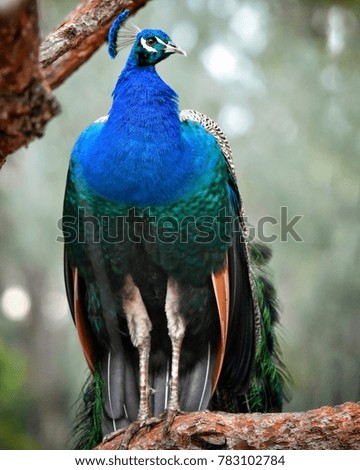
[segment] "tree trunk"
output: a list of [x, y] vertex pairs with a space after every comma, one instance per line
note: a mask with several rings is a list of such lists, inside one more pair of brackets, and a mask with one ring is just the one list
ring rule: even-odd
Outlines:
[[[185, 414], [176, 417], [168, 435], [164, 438], [162, 424], [157, 425], [148, 430], [144, 428], [137, 432], [130, 443], [129, 449], [177, 449], [197, 450], [206, 449], [267, 450], [304, 449], [311, 450], [334, 449], [360, 449], [360, 403], [346, 403], [339, 406], [322, 408], [305, 412], [259, 414], [261, 413], [245, 414], [239, 414], [200, 412]], [[121, 435], [109, 442], [98, 446], [98, 450], [115, 449], [120, 447], [122, 440]]]
[[43, 81], [38, 62], [38, 52], [40, 41], [38, 23], [38, 13], [36, 0], [23, 0], [5, 11], [0, 11], [0, 126], [0, 169], [5, 160], [6, 156], [22, 146], [27, 144], [36, 137], [42, 136], [47, 122], [58, 113], [60, 109], [47, 84]]

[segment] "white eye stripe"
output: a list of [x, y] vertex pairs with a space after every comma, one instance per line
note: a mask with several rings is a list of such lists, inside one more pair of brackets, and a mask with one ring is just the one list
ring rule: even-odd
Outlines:
[[141, 43], [144, 48], [145, 49], [149, 52], [157, 52], [157, 50], [156, 49], [152, 47], [147, 44], [145, 39], [142, 37], [140, 40]]
[[166, 43], [162, 40], [156, 36], [155, 37], [155, 38], [158, 42], [159, 43], [166, 46], [168, 44]]

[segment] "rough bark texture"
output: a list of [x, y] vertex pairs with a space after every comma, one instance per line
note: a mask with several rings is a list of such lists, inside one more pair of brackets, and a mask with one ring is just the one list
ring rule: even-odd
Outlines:
[[24, 0], [11, 9], [0, 12], [0, 168], [7, 155], [23, 145], [27, 144], [36, 137], [43, 136], [45, 123], [59, 112], [59, 107], [48, 86], [43, 81], [38, 62], [38, 51], [40, 42], [38, 24], [38, 14], [36, 0]]
[[113, 21], [120, 12], [127, 8], [133, 13], [146, 4], [148, 0], [83, 0], [78, 6], [44, 41], [41, 46], [41, 61], [44, 77], [51, 88], [53, 89], [58, 86], [90, 57], [104, 42], [107, 37], [108, 31]]
[[[209, 449], [265, 450], [274, 449], [305, 449], [309, 450], [334, 449], [360, 449], [360, 403], [346, 403], [339, 406], [322, 408], [306, 412], [289, 413], [249, 414], [235, 414], [199, 412], [181, 415], [176, 418], [166, 439], [163, 438], [162, 425], [156, 425], [151, 430], [142, 429], [135, 435], [130, 444], [129, 449], [186, 449], [190, 450]], [[122, 435], [105, 444], [98, 446], [97, 449], [116, 449], [121, 445]]]

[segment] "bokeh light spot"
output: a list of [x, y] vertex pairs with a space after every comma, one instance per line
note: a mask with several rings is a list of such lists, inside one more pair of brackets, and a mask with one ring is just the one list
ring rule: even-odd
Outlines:
[[31, 306], [31, 300], [29, 294], [20, 286], [11, 286], [5, 290], [1, 298], [1, 308], [4, 316], [11, 320], [16, 321], [21, 321], [25, 320], [28, 316], [30, 312]]

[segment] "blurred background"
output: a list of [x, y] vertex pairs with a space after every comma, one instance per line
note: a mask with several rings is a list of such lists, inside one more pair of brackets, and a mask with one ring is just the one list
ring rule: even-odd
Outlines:
[[[297, 241], [290, 235], [272, 243], [274, 255], [271, 265], [282, 309], [281, 341], [284, 360], [293, 378], [292, 399], [284, 409], [298, 411], [360, 399], [360, 238], [359, 225], [360, 203], [360, 1], [266, 0], [153, 0], [135, 16], [134, 22], [141, 27], [157, 27], [165, 30], [188, 53], [188, 57], [173, 57], [159, 66], [160, 75], [179, 93], [181, 108], [198, 109], [216, 119], [227, 134], [233, 150], [241, 190], [249, 222], [255, 226], [263, 216], [279, 219], [281, 207], [288, 207], [288, 220], [297, 215], [303, 216], [295, 227], [303, 241]], [[63, 281], [62, 245], [56, 241], [68, 164], [72, 146], [83, 128], [108, 111], [111, 101], [111, 93], [129, 50], [122, 51], [115, 61], [110, 60], [103, 46], [91, 60], [54, 92], [62, 106], [62, 115], [50, 121], [44, 137], [9, 157], [1, 172], [0, 207], [0, 449], [61, 449], [71, 447], [70, 435], [75, 403], [87, 374], [86, 367], [67, 305]], [[45, 37], [76, 4], [77, 0], [40, 0], [42, 29]], [[267, 233], [281, 234], [280, 226], [267, 224]]]

